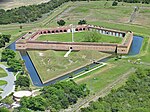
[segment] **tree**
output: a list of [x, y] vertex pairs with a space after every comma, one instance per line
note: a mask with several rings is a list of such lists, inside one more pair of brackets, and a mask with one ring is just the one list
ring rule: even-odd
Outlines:
[[21, 108], [20, 107], [19, 112], [32, 112], [27, 108]]
[[16, 83], [15, 81], [16, 86], [25, 87], [29, 87], [30, 85], [30, 79], [26, 76], [19, 76], [19, 77], [16, 81]]
[[100, 40], [101, 36], [101, 34], [97, 32], [92, 32], [91, 31], [87, 32], [84, 36], [84, 41], [87, 42], [98, 42]]
[[15, 58], [16, 54], [13, 50], [7, 49], [6, 49], [2, 51], [2, 55], [1, 60], [4, 61], [8, 61], [6, 60], [11, 59]]
[[115, 0], [112, 4], [112, 6], [117, 6], [118, 4], [117, 0], [116, 2]]
[[2, 39], [0, 39], [0, 48], [5, 47], [5, 41]]
[[0, 112], [10, 112], [9, 109], [5, 108], [6, 107], [1, 107], [0, 110]]
[[21, 25], [18, 27], [21, 29], [24, 27]]
[[43, 87], [40, 92], [41, 92], [41, 94], [37, 96], [33, 97], [23, 97], [20, 102], [21, 106], [20, 108], [27, 108], [36, 111], [44, 111], [45, 109], [49, 109], [51, 111], [60, 111], [58, 110], [68, 108], [69, 105], [77, 102], [78, 98], [87, 96], [89, 94], [89, 90], [87, 89], [86, 85], [79, 85], [74, 82], [75, 81], [69, 80], [71, 81], [67, 81], [57, 82], [56, 84]]
[[9, 67], [12, 68], [14, 72], [17, 72], [23, 70], [22, 66], [22, 62], [21, 64], [22, 60], [10, 59], [10, 57], [7, 61], [7, 65], [11, 66]]
[[21, 106], [21, 107], [26, 108], [28, 108], [35, 111], [45, 111], [47, 107], [47, 103], [45, 99], [39, 96], [35, 97], [31, 97], [27, 98], [28, 97], [23, 97], [20, 102]]
[[71, 0], [50, 0], [49, 2], [45, 3], [43, 3], [36, 5], [22, 6], [18, 8], [11, 9], [6, 11], [1, 9], [0, 12], [0, 24], [4, 24], [17, 23], [24, 23], [37, 21], [38, 19], [42, 17], [42, 15], [48, 13], [53, 10], [55, 9], [64, 3], [69, 1]]
[[86, 20], [80, 20], [78, 23], [78, 25], [80, 25], [87, 24]]
[[150, 106], [149, 99], [149, 93], [150, 87], [149, 89], [150, 75], [150, 68], [149, 70], [145, 69], [139, 69], [132, 75], [131, 75], [125, 85], [121, 87], [116, 90], [112, 90], [111, 93], [95, 102], [91, 102], [89, 107], [81, 109], [81, 112], [105, 112], [120, 112], [118, 111], [124, 112], [128, 111], [129, 112], [150, 112], [149, 104]]
[[2, 35], [2, 39], [6, 42], [9, 43], [11, 36], [12, 35]]
[[0, 35], [0, 48], [5, 47], [5, 44], [6, 42], [9, 43], [11, 35]]
[[12, 95], [10, 93], [10, 95], [5, 97], [5, 98], [0, 101], [1, 103], [5, 103], [11, 105], [14, 101]]
[[62, 20], [58, 20], [57, 23], [59, 26], [64, 26], [66, 22], [65, 21], [61, 19]]

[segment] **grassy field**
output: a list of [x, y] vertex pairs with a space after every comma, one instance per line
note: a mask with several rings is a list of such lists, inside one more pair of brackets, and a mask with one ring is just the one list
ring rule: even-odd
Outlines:
[[[41, 35], [39, 38], [38, 36], [38, 40], [45, 40], [52, 41], [67, 42], [72, 42], [72, 33], [65, 33], [61, 34], [55, 34], [45, 35]], [[98, 42], [115, 43], [120, 43], [122, 42], [122, 38], [112, 36], [99, 34], [95, 36], [99, 37], [98, 38]], [[75, 32], [74, 35], [74, 42], [85, 42], [88, 35], [89, 35], [93, 32], [89, 31], [84, 31], [86, 32]]]
[[108, 55], [109, 54], [99, 52], [97, 51], [84, 51], [74, 52], [70, 53], [69, 57], [68, 58], [64, 58], [64, 56], [66, 52], [64, 51], [30, 51], [28, 52], [37, 70], [40, 75], [42, 80], [45, 81], [49, 80], [50, 79], [54, 78], [68, 72], [92, 62], [93, 59], [97, 60], [103, 57]]
[[114, 62], [110, 64], [109, 62], [108, 65], [102, 68], [96, 70], [88, 74], [84, 77], [80, 77], [74, 80], [76, 81], [74, 82], [81, 83], [79, 84], [84, 83], [88, 86], [89, 89], [90, 87], [91, 92], [97, 92], [104, 88], [105, 87], [110, 83], [111, 83], [115, 80], [121, 75], [124, 73], [125, 73], [134, 65], [130, 65], [132, 64], [125, 62], [127, 61], [121, 61], [122, 64], [119, 63], [121, 62]]
[[7, 74], [1, 67], [0, 69], [0, 78], [3, 77], [7, 76]]
[[130, 24], [128, 22], [130, 18], [130, 16], [133, 11], [135, 6], [139, 6], [140, 9], [139, 10], [138, 14], [135, 19], [131, 24], [140, 25], [141, 26], [145, 26], [149, 27], [150, 25], [150, 20], [149, 22], [150, 15], [149, 11], [150, 9], [150, 5], [144, 4], [136, 4], [122, 3], [120, 2], [118, 6], [114, 7], [110, 6], [112, 5], [112, 1], [107, 2], [105, 1], [93, 1], [89, 2], [75, 2], [70, 9], [63, 13], [55, 19], [57, 20], [61, 18], [62, 18], [68, 22], [69, 24], [72, 23], [77, 23], [80, 19], [84, 19], [88, 21], [86, 22], [99, 22], [97, 21], [103, 22], [101, 21], [106, 22], [119, 23]]
[[23, 6], [31, 5], [34, 4], [38, 4], [50, 1], [51, 0], [7, 0], [4, 2], [5, 1], [1, 2], [0, 3], [0, 7], [4, 9], [9, 9], [18, 7]]

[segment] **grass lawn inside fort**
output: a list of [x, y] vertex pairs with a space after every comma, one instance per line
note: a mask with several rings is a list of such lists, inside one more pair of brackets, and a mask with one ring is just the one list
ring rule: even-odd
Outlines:
[[82, 66], [86, 66], [84, 65], [92, 63], [93, 60], [97, 60], [101, 59], [101, 58], [109, 55], [110, 54], [103, 53], [96, 51], [86, 51], [72, 52], [68, 55], [70, 56], [66, 58], [64, 56], [67, 51], [55, 51], [49, 50], [47, 51], [28, 51], [29, 54], [31, 59], [37, 70], [43, 82], [44, 81], [50, 80], [52, 79], [62, 75], [68, 72], [81, 67]]
[[[95, 34], [93, 35], [97, 38], [97, 42], [113, 43], [120, 43], [122, 42], [122, 38], [121, 37], [117, 37], [113, 36], [105, 35], [95, 32], [89, 31], [85, 31], [83, 32], [75, 32], [74, 35], [74, 42], [88, 42], [87, 39], [89, 36]], [[37, 38], [37, 40], [44, 41], [51, 41], [66, 42], [72, 42], [72, 33], [63, 33], [59, 34], [56, 34], [42, 35]]]

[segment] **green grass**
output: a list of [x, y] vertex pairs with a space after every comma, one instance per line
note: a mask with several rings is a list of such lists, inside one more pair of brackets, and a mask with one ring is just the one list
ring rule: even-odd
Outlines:
[[[40, 38], [39, 36], [37, 40], [40, 40], [45, 41], [43, 40], [47, 41], [45, 40], [51, 41], [66, 42], [71, 42], [72, 40], [72, 33], [64, 33], [62, 34], [55, 34], [45, 35], [41, 35]], [[120, 43], [122, 42], [122, 38], [118, 37], [111, 36], [107, 35], [97, 34], [99, 35], [95, 35], [99, 38], [98, 42], [102, 42], [113, 43]], [[75, 32], [74, 35], [74, 42], [84, 42], [86, 41], [86, 37], [92, 33], [93, 34], [91, 31], [87, 31], [83, 32]]]
[[8, 84], [7, 83], [7, 81], [1, 80], [0, 81], [0, 86]]
[[77, 68], [85, 65], [92, 62], [90, 61], [94, 59], [96, 59], [97, 60], [103, 57], [108, 55], [108, 54], [97, 52], [99, 51], [81, 51], [74, 53], [75, 52], [70, 53], [69, 57], [68, 58], [64, 58], [64, 56], [66, 52], [64, 51], [30, 51], [28, 52], [37, 70], [40, 75], [42, 80], [45, 81], [49, 80], [56, 77], [73, 70]]
[[3, 70], [1, 67], [0, 70], [0, 77], [6, 77], [7, 75], [8, 74], [4, 71], [6, 70]]
[[[19, 35], [20, 37], [21, 32], [19, 32], [19, 26], [22, 25], [23, 27], [22, 31], [25, 32], [32, 30], [36, 30], [41, 28], [45, 28], [54, 27], [58, 26], [56, 21], [60, 19], [61, 18], [65, 20], [66, 21], [66, 25], [73, 24], [77, 24], [80, 19], [84, 19], [87, 20], [87, 23], [102, 26], [108, 28], [110, 28], [127, 31], [130, 30], [134, 32], [134, 34], [140, 35], [144, 37], [144, 40], [140, 54], [137, 55], [133, 57], [129, 57], [126, 61], [129, 59], [136, 59], [140, 58], [145, 62], [150, 62], [150, 45], [148, 42], [148, 37], [150, 37], [150, 20], [149, 22], [150, 15], [149, 11], [150, 9], [150, 5], [148, 4], [143, 4], [135, 3], [137, 4], [132, 3], [132, 4], [128, 3], [124, 3], [123, 7], [121, 2], [119, 5], [115, 7], [111, 7], [112, 1], [107, 1], [107, 4], [104, 8], [104, 3], [105, 5], [106, 1], [90, 1], [89, 3], [87, 2], [76, 2], [74, 3], [70, 2], [65, 4], [48, 15], [48, 17], [45, 17], [39, 21], [33, 23], [4, 25], [0, 25], [0, 32], [7, 34], [12, 34], [12, 40], [15, 40]], [[88, 75], [84, 77], [79, 78], [77, 82], [80, 83], [86, 83], [91, 90], [95, 92], [100, 90], [104, 87], [106, 86], [118, 77], [130, 69], [131, 65], [126, 64], [128, 63], [122, 63], [125, 61], [118, 61], [114, 62], [114, 60], [110, 60], [108, 65], [90, 74], [91, 78], [88, 78]], [[36, 66], [42, 74], [42, 76], [44, 80], [49, 79], [51, 73], [54, 77], [53, 72], [47, 72], [47, 69], [52, 66], [46, 65], [45, 66], [39, 61], [43, 60], [39, 57], [38, 51], [34, 51], [36, 52], [32, 54], [32, 57]], [[140, 11], [138, 15], [133, 23], [128, 23], [128, 21], [132, 12], [133, 12], [134, 6], [138, 6], [140, 7]], [[66, 52], [60, 52], [58, 53], [54, 53], [55, 55], [53, 56], [62, 57], [65, 53]], [[64, 65], [62, 64], [59, 68], [58, 74], [62, 73], [62, 72]], [[132, 65], [135, 67], [142, 67], [149, 68], [149, 66], [139, 65]], [[104, 71], [101, 73], [102, 70], [108, 68], [108, 70]], [[65, 10], [68, 13], [61, 13]], [[71, 55], [75, 55], [77, 53], [71, 53]], [[68, 8], [73, 8], [70, 10], [66, 9]], [[47, 53], [48, 57], [51, 54]], [[63, 60], [60, 57], [59, 61]], [[46, 56], [44, 59], [47, 60]], [[109, 68], [111, 66], [114, 68]], [[81, 64], [77, 64], [78, 66]], [[117, 66], [114, 65], [116, 64]], [[95, 78], [96, 80], [93, 79]]]
[[[143, 26], [147, 26], [147, 28], [150, 24], [150, 22], [149, 20], [150, 14], [148, 13], [140, 13], [142, 12], [146, 12], [150, 9], [149, 5], [144, 4], [136, 4], [132, 3], [132, 4], [127, 3], [123, 3], [123, 6], [121, 2], [118, 5], [118, 6], [113, 7], [112, 5], [112, 1], [93, 1], [89, 2], [76, 2], [72, 4], [73, 9], [65, 13], [61, 14], [61, 16], [55, 19], [57, 20], [62, 18], [67, 21], [67, 24], [72, 24], [70, 23], [77, 24], [78, 21], [83, 18], [87, 20], [89, 22], [87, 23], [96, 22], [104, 22], [119, 23], [128, 24], [128, 22], [130, 18], [130, 16], [134, 9], [134, 6], [138, 6], [140, 7], [140, 11], [138, 15], [135, 20], [134, 20], [132, 24]], [[107, 2], [106, 6], [103, 5]], [[141, 8], [141, 6], [143, 7], [145, 8]]]
[[132, 66], [132, 65], [123, 61], [120, 62], [122, 63], [118, 62], [120, 63], [116, 62], [115, 64], [111, 65], [111, 68], [109, 65], [110, 68], [104, 71], [101, 70], [108, 68], [108, 66], [106, 66], [100, 69], [98, 69], [88, 74], [84, 77], [81, 77], [80, 79], [80, 77], [74, 80], [78, 83], [81, 84], [83, 83], [87, 85], [87, 86], [91, 91], [92, 92], [97, 92], [104, 88], [105, 87], [109, 84], [116, 80], [116, 79], [124, 73], [126, 73]]

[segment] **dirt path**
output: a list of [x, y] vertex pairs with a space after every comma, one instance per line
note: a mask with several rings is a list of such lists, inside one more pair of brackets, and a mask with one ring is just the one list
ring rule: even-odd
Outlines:
[[129, 22], [131, 23], [135, 20], [137, 16], [139, 11], [139, 7], [135, 7], [134, 10], [131, 15], [130, 18]]
[[119, 77], [115, 81], [111, 83], [103, 89], [97, 93], [93, 95], [89, 95], [91, 96], [84, 98], [86, 99], [82, 99], [76, 104], [71, 108], [64, 111], [62, 112], [80, 112], [80, 109], [86, 107], [90, 105], [88, 104], [92, 101], [94, 101], [98, 100], [99, 97], [103, 97], [109, 93], [111, 91], [113, 87], [120, 84], [126, 80], [131, 73], [135, 72], [135, 70], [136, 69], [132, 68], [130, 70]]

